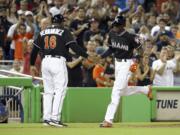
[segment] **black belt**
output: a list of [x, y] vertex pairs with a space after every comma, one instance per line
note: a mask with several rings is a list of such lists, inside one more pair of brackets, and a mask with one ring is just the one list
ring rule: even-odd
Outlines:
[[131, 59], [122, 59], [116, 58], [116, 61], [121, 62], [126, 62]]
[[60, 58], [62, 57], [58, 55], [45, 55], [44, 58], [47, 57]]

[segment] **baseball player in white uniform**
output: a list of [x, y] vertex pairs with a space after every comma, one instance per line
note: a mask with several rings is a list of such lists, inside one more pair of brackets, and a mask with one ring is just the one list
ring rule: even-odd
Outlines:
[[69, 48], [70, 48], [78, 55], [80, 55], [86, 58], [88, 57], [87, 53], [80, 48], [77, 44], [72, 35], [68, 29], [64, 28], [63, 24], [64, 18], [62, 15], [58, 14], [59, 15], [55, 15], [52, 19], [52, 25], [41, 31], [38, 37], [33, 43], [34, 46], [31, 55], [31, 61], [30, 59], [31, 66], [31, 71], [35, 70], [34, 64], [38, 53], [40, 50], [43, 55], [42, 66], [42, 75], [44, 87], [43, 104], [43, 115], [44, 125], [50, 125], [58, 127], [63, 127], [68, 125], [62, 123], [61, 118], [61, 113], [65, 96], [67, 90], [68, 76], [66, 64], [66, 58], [68, 54]]
[[151, 99], [152, 99], [152, 94], [151, 87], [148, 86], [144, 87], [132, 86], [128, 86], [128, 81], [131, 74], [130, 68], [133, 63], [132, 58], [134, 49], [136, 49], [140, 47], [139, 38], [136, 37], [136, 36], [129, 33], [124, 29], [125, 25], [125, 18], [122, 16], [117, 16], [114, 21], [112, 31], [110, 31], [109, 36], [109, 41], [108, 39], [109, 46], [108, 50], [103, 53], [99, 58], [103, 58], [108, 56], [113, 53], [115, 58], [115, 80], [111, 96], [111, 101], [109, 105], [108, 106], [104, 121], [100, 124], [100, 127], [112, 127], [114, 116], [118, 107], [118, 106], [121, 96], [126, 96], [138, 93], [142, 93], [146, 95]]

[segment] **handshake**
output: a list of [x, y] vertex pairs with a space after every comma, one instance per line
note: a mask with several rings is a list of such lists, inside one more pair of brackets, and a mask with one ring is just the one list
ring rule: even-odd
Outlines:
[[96, 63], [94, 64], [99, 63], [100, 59], [102, 59], [100, 55], [94, 54], [89, 54], [89, 55], [87, 59], [90, 63]]

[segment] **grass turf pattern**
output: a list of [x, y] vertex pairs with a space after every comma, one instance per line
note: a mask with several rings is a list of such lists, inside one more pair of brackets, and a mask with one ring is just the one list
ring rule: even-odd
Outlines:
[[15, 123], [9, 124], [0, 124], [0, 135], [180, 135], [180, 122], [163, 122], [165, 123], [159, 122], [154, 122], [152, 123], [115, 123], [112, 128], [99, 128], [99, 123], [68, 123], [68, 127], [66, 128], [60, 128], [48, 126], [43, 126], [41, 123], [37, 124], [19, 124]]

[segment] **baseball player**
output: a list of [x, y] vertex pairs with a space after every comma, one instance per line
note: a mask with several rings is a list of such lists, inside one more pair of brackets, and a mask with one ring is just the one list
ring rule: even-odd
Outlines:
[[63, 104], [63, 102], [67, 89], [68, 77], [67, 72], [66, 61], [66, 57], [68, 54], [69, 47], [70, 48], [78, 55], [82, 56], [86, 58], [88, 57], [92, 60], [92, 57], [90, 57], [78, 46], [72, 35], [69, 30], [63, 27], [63, 25], [64, 17], [60, 14], [53, 16], [52, 19], [52, 25], [41, 31], [38, 37], [33, 43], [34, 46], [32, 52], [30, 61], [31, 65], [31, 69], [32, 73], [35, 69], [34, 64], [39, 50], [41, 51], [43, 55], [42, 66], [42, 75], [44, 87], [43, 104], [43, 115], [44, 125], [50, 125], [59, 127], [68, 126], [61, 122], [61, 112]]
[[115, 79], [112, 91], [111, 100], [110, 104], [108, 106], [104, 121], [100, 124], [100, 127], [112, 127], [113, 120], [120, 100], [121, 96], [126, 96], [138, 93], [142, 93], [147, 95], [150, 98], [152, 98], [152, 94], [151, 87], [149, 86], [144, 87], [132, 86], [128, 86], [128, 81], [130, 76], [132, 72], [129, 70], [133, 68], [130, 68], [133, 63], [132, 58], [134, 49], [137, 49], [141, 47], [140, 43], [139, 42], [139, 38], [129, 33], [124, 29], [126, 21], [126, 19], [122, 16], [117, 16], [114, 21], [112, 25], [112, 29], [109, 34], [109, 38], [108, 42], [109, 46], [108, 50], [103, 53], [103, 54], [98, 57], [100, 58], [104, 58], [108, 56], [113, 53], [115, 58]]

